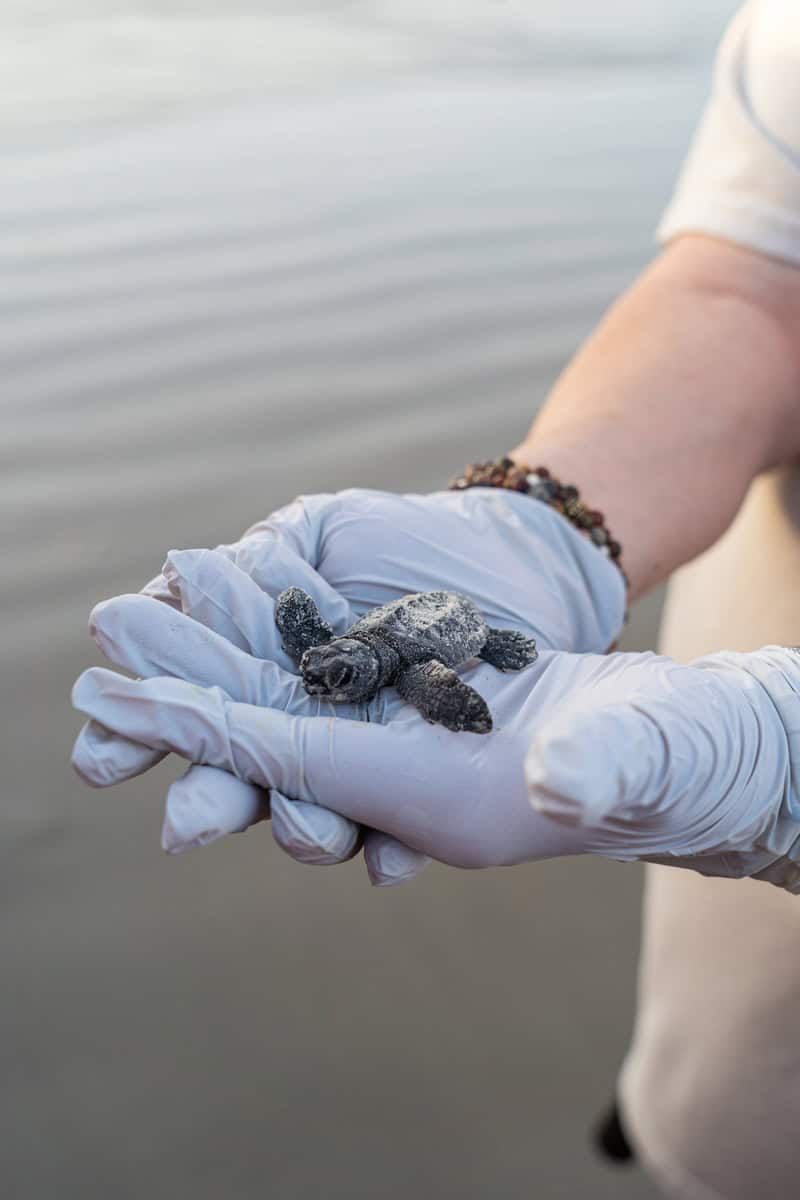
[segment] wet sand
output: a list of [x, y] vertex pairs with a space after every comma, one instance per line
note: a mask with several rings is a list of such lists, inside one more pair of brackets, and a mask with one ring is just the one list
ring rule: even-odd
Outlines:
[[[70, 743], [81, 723], [68, 701], [73, 677], [97, 658], [86, 633], [86, 613], [97, 598], [138, 588], [160, 565], [168, 548], [223, 541], [297, 492], [361, 485], [403, 490], [436, 488], [469, 459], [499, 453], [518, 439], [566, 358], [652, 251], [651, 235], [707, 83], [701, 61], [668, 55], [645, 66], [586, 63], [560, 71], [343, 85], [325, 94], [249, 96], [106, 122], [95, 112], [63, 128], [9, 126], [1, 201], [0, 549], [3, 811], [2, 1192], [12, 1197], [257, 1198], [457, 1196], [643, 1198], [655, 1193], [640, 1173], [621, 1176], [595, 1164], [585, 1130], [607, 1098], [631, 1025], [641, 871], [638, 867], [581, 859], [475, 874], [433, 867], [412, 886], [371, 892], [360, 863], [314, 871], [285, 859], [264, 828], [176, 860], [159, 852], [162, 795], [181, 767], [172, 763], [108, 793], [85, 790], [68, 769]], [[653, 645], [657, 599], [633, 617], [628, 646]]]

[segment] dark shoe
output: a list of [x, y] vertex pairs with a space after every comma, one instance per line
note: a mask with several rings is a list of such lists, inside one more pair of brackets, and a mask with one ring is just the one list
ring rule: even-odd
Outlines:
[[600, 1154], [608, 1159], [620, 1164], [635, 1161], [635, 1154], [626, 1136], [617, 1105], [615, 1101], [597, 1124], [593, 1132], [593, 1143]]

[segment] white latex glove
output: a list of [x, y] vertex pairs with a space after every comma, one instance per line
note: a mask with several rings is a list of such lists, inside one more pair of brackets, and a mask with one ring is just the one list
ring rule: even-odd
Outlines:
[[508, 864], [567, 854], [594, 853], [624, 860], [643, 858], [727, 876], [755, 875], [800, 892], [800, 801], [796, 792], [800, 762], [800, 655], [774, 646], [752, 654], [716, 654], [687, 667], [655, 655], [578, 655], [545, 651], [536, 663], [516, 674], [503, 674], [487, 664], [470, 666], [460, 674], [489, 702], [495, 726], [489, 735], [455, 733], [428, 723], [390, 687], [365, 706], [334, 706], [306, 694], [300, 679], [270, 661], [256, 659], [213, 632], [143, 596], [110, 600], [95, 613], [96, 635], [118, 664], [151, 678], [136, 681], [98, 667], [85, 672], [74, 686], [75, 707], [125, 738], [223, 769], [252, 784], [361, 823], [424, 855], [464, 868]]
[[[296, 667], [283, 653], [274, 629], [272, 599], [287, 585], [296, 584], [312, 595], [323, 615], [339, 633], [370, 608], [410, 592], [438, 589], [461, 591], [473, 597], [490, 623], [534, 634], [541, 649], [605, 650], [618, 634], [624, 616], [624, 589], [619, 571], [557, 513], [526, 496], [493, 489], [401, 496], [383, 492], [354, 489], [335, 494], [302, 497], [248, 530], [238, 543], [209, 551], [187, 551], [171, 554], [166, 571], [144, 589], [251, 653], [295, 673]], [[423, 857], [382, 834], [360, 829], [342, 816], [272, 796], [272, 823], [276, 840], [298, 860], [315, 863], [339, 862], [356, 852], [363, 836], [366, 865], [373, 883], [385, 884], [411, 877], [425, 864]], [[270, 813], [266, 795], [213, 768], [192, 767], [169, 791], [163, 839], [164, 848], [176, 852], [245, 828]], [[76, 743], [73, 761], [81, 777], [94, 786], [107, 786], [145, 771], [161, 759], [164, 753], [125, 739], [90, 720]], [[110, 648], [101, 633], [97, 639], [103, 650]], [[140, 664], [137, 674], [153, 674]]]

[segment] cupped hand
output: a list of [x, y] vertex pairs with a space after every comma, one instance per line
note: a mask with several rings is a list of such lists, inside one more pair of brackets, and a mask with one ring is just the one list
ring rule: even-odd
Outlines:
[[[409, 593], [443, 588], [469, 594], [489, 622], [533, 635], [541, 648], [604, 651], [619, 633], [625, 606], [624, 586], [618, 570], [556, 512], [522, 494], [484, 488], [427, 495], [399, 495], [356, 488], [332, 495], [303, 496], [248, 530], [238, 542], [209, 551], [172, 553], [164, 571], [143, 590], [229, 640], [236, 647], [295, 672], [276, 638], [271, 601], [285, 586], [298, 585], [311, 594], [324, 616], [339, 633], [370, 608]], [[294, 857], [310, 863], [332, 863], [350, 857], [363, 841], [367, 868], [374, 883], [392, 883], [412, 876], [425, 859], [382, 834], [361, 830], [356, 824], [317, 805], [313, 810], [273, 796], [271, 808], [275, 838]], [[176, 852], [248, 826], [271, 811], [267, 796], [218, 770], [194, 768], [169, 791], [164, 847]], [[93, 786], [107, 786], [147, 770], [164, 756], [162, 751], [126, 739], [92, 719], [79, 736], [73, 760], [79, 773]]]
[[160, 752], [174, 752], [315, 811], [320, 806], [416, 852], [462, 868], [508, 864], [565, 854], [592, 853], [625, 860], [643, 858], [728, 876], [754, 875], [800, 891], [797, 845], [800, 838], [797, 768], [800, 764], [800, 656], [776, 646], [748, 655], [720, 654], [686, 667], [656, 655], [578, 655], [545, 650], [535, 664], [515, 674], [503, 674], [487, 664], [469, 665], [461, 674], [489, 703], [495, 723], [490, 734], [455, 733], [428, 723], [390, 687], [365, 706], [332, 705], [306, 693], [299, 678], [274, 661], [254, 657], [198, 623], [144, 596], [110, 600], [95, 613], [96, 636], [114, 662], [146, 678], [135, 680], [98, 667], [85, 672], [74, 687], [75, 706], [116, 734]]

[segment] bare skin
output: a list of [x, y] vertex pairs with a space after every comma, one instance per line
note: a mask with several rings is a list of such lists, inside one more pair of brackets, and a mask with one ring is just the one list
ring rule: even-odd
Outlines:
[[748, 249], [705, 236], [682, 236], [668, 246], [610, 311], [561, 376], [525, 440], [509, 456], [532, 466], [543, 464], [565, 482], [575, 482], [587, 502], [605, 512], [609, 527], [622, 546], [633, 599], [716, 541], [734, 517], [753, 478], [765, 469], [800, 459], [800, 269]]

